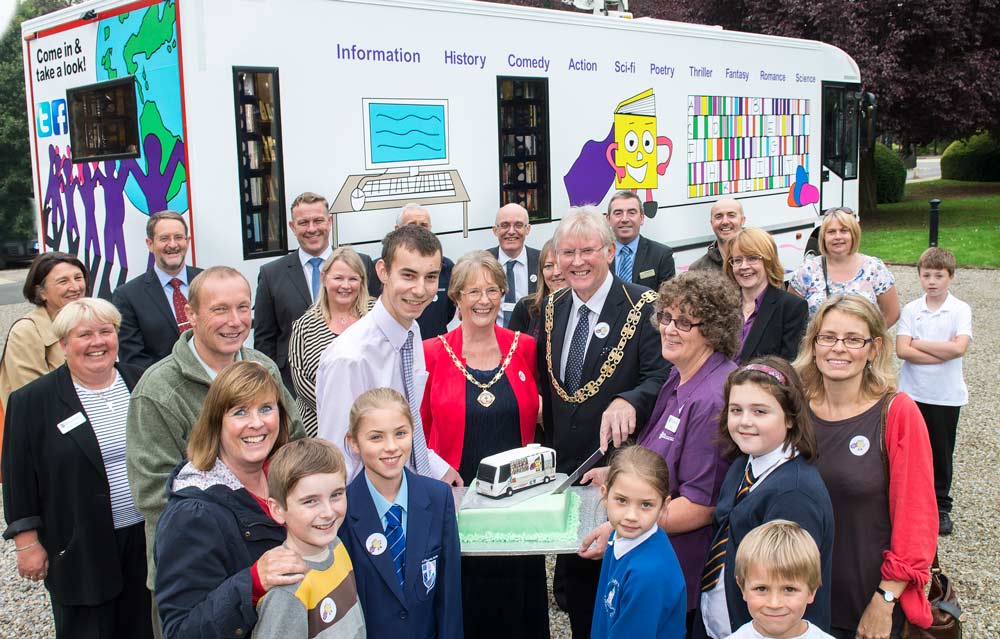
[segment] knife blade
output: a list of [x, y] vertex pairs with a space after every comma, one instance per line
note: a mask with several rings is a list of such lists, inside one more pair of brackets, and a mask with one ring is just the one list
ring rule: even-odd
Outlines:
[[573, 484], [597, 463], [605, 455], [599, 448], [592, 454], [563, 481], [555, 488], [551, 494], [560, 494]]

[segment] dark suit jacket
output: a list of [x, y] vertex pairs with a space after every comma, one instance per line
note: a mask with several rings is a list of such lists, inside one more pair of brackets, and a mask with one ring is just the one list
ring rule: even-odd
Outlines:
[[[95, 606], [117, 597], [124, 583], [116, 542], [107, 475], [97, 438], [89, 422], [84, 422], [62, 435], [56, 425], [78, 413], [87, 416], [76, 393], [68, 367], [64, 365], [15, 391], [10, 397], [5, 422], [2, 465], [4, 514], [8, 525], [3, 538], [10, 539], [22, 532], [37, 529], [40, 542], [48, 554], [49, 570], [45, 582], [53, 601], [65, 606], [74, 605]], [[140, 369], [124, 364], [116, 364], [130, 391], [143, 373]]]
[[[179, 336], [178, 326], [169, 302], [154, 270], [150, 269], [114, 290], [112, 301], [122, 316], [119, 332], [119, 361], [145, 369], [170, 354]], [[189, 284], [203, 269], [187, 266], [187, 279]]]
[[[657, 395], [667, 376], [670, 366], [662, 357], [659, 333], [650, 320], [655, 308], [652, 302], [644, 304], [634, 336], [625, 344], [622, 360], [595, 396], [579, 404], [568, 403], [561, 399], [552, 387], [546, 360], [547, 340], [551, 340], [553, 371], [560, 381], [565, 377], [559, 367], [572, 303], [571, 289], [567, 288], [548, 297], [546, 304], [554, 304], [554, 320], [551, 337], [544, 327], [544, 308], [538, 345], [539, 389], [543, 399], [543, 415], [546, 443], [554, 446], [558, 454], [557, 472], [571, 472], [598, 448], [601, 416], [613, 399], [621, 397], [636, 408], [636, 433], [641, 432], [655, 403]], [[624, 283], [615, 278], [597, 323], [607, 323], [610, 329], [605, 339], [593, 334], [586, 352], [580, 386], [600, 376], [600, 368], [619, 341], [628, 313], [648, 288]]]
[[795, 360], [808, 320], [808, 305], [804, 299], [780, 289], [769, 285], [766, 291], [756, 318], [739, 354], [738, 363], [745, 363], [756, 357], [767, 355], [776, 355], [790, 361]]
[[[295, 394], [288, 359], [288, 345], [292, 330], [292, 323], [299, 318], [312, 303], [310, 285], [306, 281], [297, 249], [265, 265], [260, 268], [254, 308], [254, 348], [266, 355], [278, 365], [284, 384], [291, 394]], [[374, 272], [370, 257], [365, 254], [360, 254], [370, 280]]]
[[348, 513], [338, 533], [352, 559], [359, 599], [365, 615], [368, 636], [425, 639], [461, 639], [463, 635], [460, 552], [454, 501], [448, 484], [405, 470], [408, 488], [405, 573], [404, 584], [401, 588], [395, 573], [391, 554], [387, 549], [376, 555], [368, 550], [368, 540], [374, 534], [382, 534], [384, 530], [367, 485], [364, 473], [359, 473], [347, 488]]
[[[539, 269], [539, 250], [533, 248], [529, 246], [525, 246], [527, 253], [528, 291], [516, 291], [518, 298], [535, 293], [537, 289]], [[499, 259], [499, 246], [495, 246], [487, 249], [493, 256]]]
[[[666, 245], [640, 235], [633, 266], [631, 281], [657, 291], [661, 283], [675, 276], [675, 266], [672, 249]], [[617, 254], [611, 270], [617, 275], [618, 261]]]

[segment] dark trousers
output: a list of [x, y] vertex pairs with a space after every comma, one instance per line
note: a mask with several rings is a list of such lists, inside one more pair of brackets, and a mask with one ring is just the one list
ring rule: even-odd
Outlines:
[[557, 555], [553, 579], [555, 583], [561, 583], [565, 595], [566, 611], [569, 617], [573, 639], [589, 639], [593, 619], [594, 609], [602, 562], [598, 560], [584, 559], [576, 555]]
[[960, 411], [960, 406], [945, 406], [916, 402], [927, 426], [932, 451], [935, 493], [939, 512], [952, 512], [952, 499], [950, 494], [953, 472], [953, 457]]
[[94, 606], [69, 606], [51, 602], [57, 639], [152, 639], [150, 591], [146, 588], [146, 561], [144, 523], [140, 523], [115, 531], [116, 548], [94, 549], [100, 552], [116, 552], [120, 561], [123, 577], [123, 588], [116, 598]]

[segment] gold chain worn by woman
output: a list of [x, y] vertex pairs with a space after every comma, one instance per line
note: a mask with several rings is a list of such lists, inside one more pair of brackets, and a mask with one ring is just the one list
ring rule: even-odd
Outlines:
[[468, 381], [480, 388], [482, 392], [477, 396], [477, 402], [485, 408], [490, 407], [496, 398], [489, 390], [504, 374], [513, 357], [519, 340], [520, 332], [515, 332], [513, 341], [511, 347], [501, 365], [500, 369], [488, 383], [484, 384], [475, 379], [457, 357], [443, 335], [438, 336], [442, 343], [445, 350], [457, 368], [461, 371]]

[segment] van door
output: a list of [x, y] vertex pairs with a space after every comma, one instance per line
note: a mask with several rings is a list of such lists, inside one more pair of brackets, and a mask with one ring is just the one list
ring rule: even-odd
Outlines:
[[857, 210], [856, 197], [845, 197], [845, 190], [856, 194], [856, 189], [845, 189], [845, 182], [858, 179], [859, 143], [859, 104], [858, 95], [861, 85], [824, 82], [822, 92], [822, 132], [821, 143], [822, 171], [820, 183], [822, 211], [837, 206], [847, 206]]

